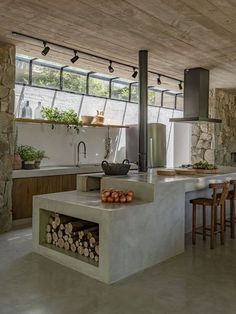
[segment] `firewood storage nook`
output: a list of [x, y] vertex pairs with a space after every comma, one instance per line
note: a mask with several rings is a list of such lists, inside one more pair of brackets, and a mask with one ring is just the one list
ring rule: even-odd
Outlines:
[[[87, 175], [90, 179], [86, 180], [85, 176], [78, 175], [77, 180], [77, 190], [73, 191], [34, 196], [33, 205], [33, 247], [34, 251], [58, 263], [106, 283], [112, 283], [183, 252], [184, 248], [184, 185], [175, 182], [163, 181], [154, 182], [155, 176], [131, 175], [124, 177], [114, 177]], [[108, 188], [120, 189], [134, 192], [134, 200], [130, 203], [101, 203], [100, 190]]]
[[41, 217], [45, 216], [42, 221], [48, 224], [41, 223], [40, 234], [40, 243], [45, 246], [78, 259], [96, 266], [98, 266], [99, 260], [99, 225], [95, 223], [68, 216], [46, 211], [41, 209], [40, 213]]

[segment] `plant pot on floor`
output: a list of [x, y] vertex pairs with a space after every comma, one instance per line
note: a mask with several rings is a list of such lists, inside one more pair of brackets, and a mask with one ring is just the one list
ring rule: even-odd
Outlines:
[[35, 161], [23, 161], [23, 168], [27, 170], [35, 169]]

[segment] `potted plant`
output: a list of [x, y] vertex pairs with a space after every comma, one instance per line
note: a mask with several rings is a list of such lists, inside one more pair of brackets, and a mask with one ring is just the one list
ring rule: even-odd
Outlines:
[[45, 151], [39, 150], [37, 150], [36, 153], [35, 168], [38, 169], [40, 168], [40, 166], [42, 159], [47, 158], [48, 158], [45, 153]]
[[34, 147], [27, 145], [23, 145], [18, 148], [18, 152], [23, 162], [23, 168], [26, 169], [34, 169], [35, 167], [35, 161], [37, 156], [36, 154], [36, 150]]

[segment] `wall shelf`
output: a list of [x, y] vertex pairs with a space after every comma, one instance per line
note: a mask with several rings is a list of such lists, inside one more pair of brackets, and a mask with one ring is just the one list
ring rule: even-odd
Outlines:
[[[16, 122], [25, 123], [45, 124], [57, 125], [66, 125], [65, 123], [61, 122], [52, 121], [48, 120], [39, 119], [21, 118], [15, 118], [15, 120]], [[129, 126], [120, 125], [116, 125], [102, 124], [104, 125], [98, 124], [83, 124], [83, 127], [102, 127], [119, 128], [129, 128]], [[72, 123], [71, 125], [73, 125]]]

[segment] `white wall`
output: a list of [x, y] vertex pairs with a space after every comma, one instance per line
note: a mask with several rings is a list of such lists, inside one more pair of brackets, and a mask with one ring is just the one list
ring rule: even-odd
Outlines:
[[[54, 129], [51, 129], [51, 125], [43, 124], [42, 125], [29, 123], [25, 124], [21, 123], [17, 123], [18, 129], [18, 141], [19, 145], [31, 145], [40, 149], [45, 150], [49, 159], [44, 159], [42, 165], [46, 166], [55, 165], [72, 165], [76, 163], [76, 149], [79, 141], [84, 141], [87, 148], [87, 156], [85, 160], [82, 153], [80, 156], [80, 163], [99, 163], [104, 159], [105, 147], [105, 139], [107, 128], [95, 128], [83, 127], [78, 135], [75, 131], [67, 130], [66, 126], [60, 125], [56, 125]], [[108, 161], [122, 161], [125, 157], [124, 140], [119, 143], [119, 129], [110, 129], [110, 136], [112, 139], [112, 153]], [[83, 152], [83, 147], [81, 146], [81, 152]]]

